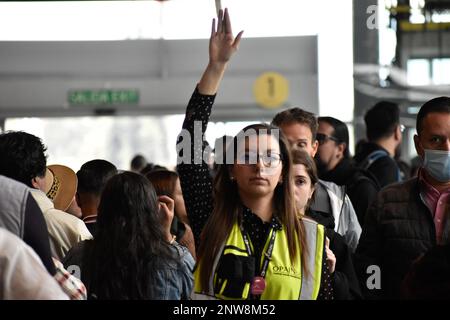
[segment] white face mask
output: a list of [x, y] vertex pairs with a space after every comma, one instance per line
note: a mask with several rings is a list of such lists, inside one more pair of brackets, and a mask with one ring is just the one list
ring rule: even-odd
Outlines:
[[450, 182], [450, 151], [437, 150], [433, 150], [425, 149], [424, 152], [424, 161], [423, 166], [428, 173], [432, 177], [438, 181], [443, 183]]

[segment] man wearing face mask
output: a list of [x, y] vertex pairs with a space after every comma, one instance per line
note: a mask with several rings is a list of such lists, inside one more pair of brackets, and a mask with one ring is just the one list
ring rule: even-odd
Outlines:
[[[368, 297], [388, 299], [396, 299], [400, 297], [400, 286], [405, 275], [412, 262], [435, 245], [449, 243], [450, 235], [450, 97], [441, 97], [430, 100], [422, 106], [418, 114], [416, 124], [417, 134], [414, 138], [416, 150], [423, 162], [417, 177], [401, 183], [389, 186], [381, 191], [367, 213], [364, 227], [356, 253], [356, 266], [362, 283]], [[374, 268], [367, 268], [374, 265], [379, 267], [380, 285], [377, 285], [373, 272]]]

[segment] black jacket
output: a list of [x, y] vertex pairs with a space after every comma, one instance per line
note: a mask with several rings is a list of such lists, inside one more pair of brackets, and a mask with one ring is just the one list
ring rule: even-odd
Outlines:
[[[379, 184], [381, 188], [393, 183], [399, 182], [400, 175], [400, 171], [398, 166], [396, 162], [392, 157], [388, 156], [384, 156], [376, 160], [368, 169], [377, 179]], [[382, 150], [388, 153], [385, 149], [380, 146], [376, 144], [371, 142], [367, 142], [361, 147], [361, 151], [355, 155], [353, 159], [356, 165], [361, 166], [369, 155], [373, 152], [378, 150]]]
[[333, 217], [329, 220], [321, 214], [309, 209], [306, 215], [325, 226], [325, 234], [330, 240], [330, 248], [333, 252], [336, 258], [336, 263], [334, 275], [334, 281], [333, 285], [335, 300], [347, 300], [362, 299], [362, 295], [356, 273], [354, 268], [351, 251], [345, 242], [344, 238], [333, 230], [334, 226]]
[[342, 185], [346, 186], [346, 191], [352, 203], [361, 226], [363, 226], [365, 214], [369, 206], [375, 198], [380, 188], [376, 179], [371, 173], [355, 166], [350, 159], [344, 159], [332, 170], [320, 174], [320, 179], [333, 182], [338, 185]]
[[[379, 192], [376, 199], [367, 212], [365, 223], [356, 253], [355, 259], [356, 267], [361, 283], [361, 287], [366, 297], [377, 299], [399, 299], [401, 283], [414, 260], [431, 248], [436, 245], [436, 235], [435, 226], [432, 216], [427, 207], [421, 200], [418, 179], [414, 178], [405, 182], [389, 186]], [[367, 279], [377, 272], [367, 272], [369, 266], [379, 266], [381, 281], [381, 289], [368, 289], [366, 285]], [[450, 215], [448, 215], [443, 235], [443, 241], [448, 243], [450, 232]]]

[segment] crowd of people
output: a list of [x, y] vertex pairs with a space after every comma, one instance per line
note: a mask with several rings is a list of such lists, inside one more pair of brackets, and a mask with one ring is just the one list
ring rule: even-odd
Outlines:
[[[46, 147], [39, 137], [20, 131], [0, 133], [0, 262], [0, 290], [0, 299], [73, 299], [84, 300], [127, 299], [178, 300], [182, 299], [301, 300], [422, 299], [450, 299], [450, 97], [438, 97], [425, 103], [418, 112], [414, 142], [420, 162], [413, 174], [398, 163], [404, 127], [400, 123], [399, 106], [383, 100], [370, 108], [365, 117], [367, 140], [358, 144], [354, 157], [350, 155], [349, 132], [345, 123], [332, 117], [319, 117], [301, 108], [291, 108], [275, 114], [271, 124], [259, 123], [245, 127], [232, 139], [222, 138], [215, 149], [215, 163], [209, 163], [203, 156], [210, 148], [205, 139], [200, 145], [191, 138], [187, 148], [178, 151], [179, 161], [174, 170], [150, 163], [141, 155], [132, 158], [130, 171], [118, 170], [115, 165], [102, 158], [85, 162], [77, 172], [63, 165], [47, 165]], [[209, 61], [189, 101], [181, 130], [194, 136], [198, 124], [204, 137], [219, 88], [228, 64], [237, 51], [242, 37], [242, 31], [234, 38], [228, 11], [224, 10], [213, 20], [209, 48]], [[184, 139], [180, 134], [177, 145]]]

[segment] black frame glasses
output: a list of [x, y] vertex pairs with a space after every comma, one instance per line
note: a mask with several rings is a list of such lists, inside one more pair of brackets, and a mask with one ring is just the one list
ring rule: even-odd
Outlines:
[[248, 152], [248, 151], [238, 155], [237, 160], [237, 164], [246, 165], [254, 165], [258, 163], [260, 159], [261, 159], [264, 166], [267, 167], [278, 167], [281, 163], [283, 161], [282, 156], [280, 153], [260, 154], [261, 153], [252, 152]]

